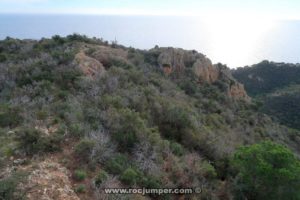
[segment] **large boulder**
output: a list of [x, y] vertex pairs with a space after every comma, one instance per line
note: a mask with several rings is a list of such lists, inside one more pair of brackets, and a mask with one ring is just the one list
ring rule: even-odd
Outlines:
[[84, 74], [90, 77], [94, 77], [95, 75], [100, 74], [100, 75], [104, 73], [105, 71], [105, 69], [102, 63], [97, 60], [86, 55], [85, 54], [84, 52], [79, 52], [81, 53], [76, 54], [75, 59], [76, 63], [77, 63]]
[[115, 48], [104, 46], [96, 46], [92, 47], [94, 50], [94, 52], [90, 55], [97, 60], [102, 63], [105, 68], [112, 66], [115, 61], [126, 63], [128, 63], [127, 56], [128, 58], [128, 53], [126, 50], [119, 48]]

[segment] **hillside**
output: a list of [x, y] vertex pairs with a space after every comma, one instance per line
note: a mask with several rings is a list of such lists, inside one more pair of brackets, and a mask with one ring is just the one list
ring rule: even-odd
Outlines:
[[261, 111], [269, 115], [274, 117], [279, 122], [285, 125], [293, 128], [300, 129], [300, 116], [299, 112], [300, 90], [299, 91], [300, 83], [300, 65], [280, 63], [277, 63], [265, 61], [264, 62], [251, 66], [252, 67], [239, 68], [233, 71], [233, 76], [239, 81], [245, 85], [245, 88], [250, 95], [251, 96], [262, 102]]
[[[299, 195], [299, 162], [297, 158], [300, 154], [300, 133], [276, 123], [268, 116], [257, 111], [258, 107], [245, 91], [243, 85], [233, 78], [229, 69], [221, 64], [213, 65], [211, 61], [201, 53], [181, 49], [156, 47], [150, 50], [140, 50], [97, 39], [74, 34], [66, 37], [55, 36], [51, 39], [33, 40], [21, 40], [8, 38], [0, 42], [0, 188], [0, 199], [19, 199], [23, 197], [30, 199], [174, 199], [230, 199], [234, 196], [238, 199], [265, 199], [273, 195], [280, 199]], [[201, 188], [201, 193], [185, 195], [121, 195], [103, 194], [103, 188], [125, 188], [123, 187], [168, 188]], [[246, 160], [259, 168], [259, 178], [269, 181], [253, 187], [248, 179], [256, 176], [248, 172]], [[260, 159], [252, 161], [254, 157], [250, 155], [254, 149], [254, 155], [261, 155]], [[273, 178], [281, 180], [278, 184]], [[291, 195], [286, 197], [286, 190]], [[260, 143], [266, 140], [273, 142]]]
[[232, 71], [233, 75], [239, 82], [243, 83], [249, 95], [252, 96], [260, 95], [272, 92], [277, 89], [285, 87], [291, 84], [300, 84], [300, 65], [280, 63], [271, 62], [267, 61], [262, 62], [257, 64], [249, 67], [249, 66], [242, 68], [237, 69]]

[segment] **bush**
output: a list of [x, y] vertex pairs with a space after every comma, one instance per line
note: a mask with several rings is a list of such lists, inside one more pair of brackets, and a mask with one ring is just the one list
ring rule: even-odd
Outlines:
[[54, 35], [52, 38], [54, 42], [55, 42], [60, 45], [64, 44], [66, 41], [65, 39], [58, 35]]
[[84, 128], [82, 124], [80, 123], [72, 123], [69, 128], [70, 130], [71, 135], [78, 138], [79, 137], [83, 136], [84, 134]]
[[81, 170], [75, 170], [74, 175], [73, 176], [76, 181], [83, 181], [86, 177], [87, 175], [85, 171]]
[[165, 137], [171, 140], [174, 140], [178, 142], [181, 142], [187, 129], [191, 129], [192, 125], [188, 111], [185, 109], [180, 107], [170, 106], [165, 109], [165, 111], [161, 117], [160, 123], [159, 126], [160, 131], [164, 134]]
[[41, 140], [41, 144], [43, 145], [42, 151], [45, 152], [53, 152], [58, 151], [62, 148], [60, 147], [62, 140], [63, 142], [63, 135], [61, 135], [57, 133], [54, 134], [50, 136], [43, 136]]
[[86, 186], [83, 184], [81, 184], [77, 186], [75, 190], [76, 193], [85, 193], [86, 191]]
[[4, 54], [0, 54], [0, 63], [3, 62], [5, 62], [7, 59], [6, 55]]
[[114, 121], [118, 121], [118, 123], [115, 123], [111, 126], [112, 138], [116, 140], [118, 144], [121, 151], [131, 151], [134, 146], [139, 140], [138, 141], [138, 136], [142, 136], [146, 131], [146, 128], [144, 122], [140, 117], [139, 114], [131, 110], [127, 109], [124, 109], [119, 111]]
[[210, 178], [212, 179], [216, 177], [217, 175], [215, 168], [209, 163], [205, 161], [202, 163], [202, 167], [201, 165], [202, 169], [203, 173], [202, 173], [205, 178]]
[[108, 179], [108, 173], [105, 171], [103, 170], [102, 169], [96, 177], [95, 180], [95, 185], [98, 187], [104, 182]]
[[89, 39], [86, 35], [82, 35], [75, 33], [71, 35], [68, 35], [67, 38], [68, 42], [84, 42], [89, 43], [91, 39]]
[[182, 156], [184, 152], [184, 151], [183, 147], [179, 144], [175, 142], [171, 142], [170, 144], [170, 148], [173, 154], [177, 155], [178, 156]]
[[21, 199], [21, 194], [20, 190], [17, 189], [18, 184], [22, 181], [23, 181], [24, 175], [25, 174], [21, 174], [17, 173], [19, 174], [12, 174], [12, 175], [7, 177], [0, 180], [0, 199], [7, 200], [14, 200]]
[[20, 114], [20, 109], [16, 108], [9, 107], [8, 105], [0, 105], [0, 127], [14, 127], [20, 124], [23, 120]]
[[[63, 90], [69, 90], [75, 87], [77, 87], [76, 83], [79, 78], [82, 74], [82, 73], [79, 69], [72, 67], [66, 67], [64, 68], [59, 68], [56, 72], [55, 80], [54, 80], [57, 85], [58, 86]], [[66, 59], [65, 57], [64, 59]], [[70, 59], [69, 57], [68, 59]], [[65, 60], [64, 62], [66, 62]]]
[[58, 151], [60, 149], [60, 145], [62, 138], [62, 136], [55, 134], [51, 136], [47, 136], [43, 135], [43, 133], [38, 130], [31, 128], [24, 128], [16, 132], [17, 133], [16, 138], [15, 138], [18, 143], [19, 148], [24, 151], [27, 155], [32, 155], [37, 153], [50, 152]]
[[243, 147], [237, 150], [232, 161], [238, 173], [236, 177], [235, 189], [236, 199], [255, 199], [259, 200], [270, 199], [277, 200], [300, 199], [300, 163], [290, 150], [283, 146], [269, 141], [265, 141], [255, 145]]
[[38, 111], [36, 113], [36, 118], [39, 120], [45, 120], [47, 118], [48, 114], [46, 111], [42, 110]]
[[72, 52], [68, 52], [56, 51], [52, 51], [51, 54], [54, 60], [55, 59], [58, 63], [59, 65], [66, 64], [64, 65], [71, 63], [69, 62], [73, 61], [74, 57], [74, 53]]
[[125, 170], [121, 176], [120, 179], [122, 181], [126, 184], [131, 186], [137, 184], [138, 181], [140, 177], [138, 173], [133, 169], [131, 168], [129, 168]]
[[129, 166], [129, 162], [127, 157], [125, 155], [119, 154], [117, 155], [106, 163], [106, 168], [110, 173], [117, 174], [122, 174], [125, 169]]
[[179, 85], [182, 90], [184, 90], [187, 95], [194, 95], [197, 91], [198, 85], [190, 80], [186, 80], [188, 81], [185, 81], [181, 83], [179, 84], [181, 85]]
[[94, 147], [95, 147], [95, 142], [91, 140], [87, 139], [82, 139], [75, 147], [75, 152], [76, 156], [81, 162], [88, 163], [90, 162], [91, 155]]
[[140, 182], [141, 186], [142, 186], [146, 188], [161, 188], [162, 186], [160, 182], [156, 177], [150, 176], [143, 176], [143, 178], [141, 178], [141, 184]]

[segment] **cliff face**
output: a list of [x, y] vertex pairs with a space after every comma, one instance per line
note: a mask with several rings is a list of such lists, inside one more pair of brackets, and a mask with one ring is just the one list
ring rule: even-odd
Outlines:
[[251, 98], [250, 98], [245, 90], [243, 85], [237, 82], [231, 86], [228, 92], [228, 95], [236, 99], [240, 99], [248, 101], [248, 102], [251, 101]]
[[207, 82], [212, 83], [219, 79], [220, 73], [220, 72], [216, 66], [212, 65], [211, 61], [207, 58], [205, 57], [202, 59], [196, 59], [198, 60], [194, 63], [193, 68], [194, 73], [199, 77], [199, 79], [203, 80]]
[[[164, 69], [164, 71], [168, 74], [172, 73], [171, 72], [175, 73], [180, 74], [186, 69], [184, 68], [192, 67], [193, 70], [201, 82], [202, 81], [212, 83], [216, 81], [219, 77], [219, 73], [218, 69], [214, 66], [213, 66], [211, 61], [202, 54], [198, 53], [195, 51], [186, 51], [182, 49], [168, 48], [161, 48], [156, 50], [160, 52], [158, 59], [159, 66]], [[167, 68], [171, 68], [168, 71]]]
[[204, 55], [195, 51], [186, 51], [182, 49], [168, 48], [157, 48], [150, 51], [155, 51], [159, 54], [157, 62], [158, 62], [160, 68], [162, 68], [165, 74], [168, 75], [174, 73], [178, 76], [183, 73], [186, 68], [191, 68], [193, 72], [198, 78], [199, 83], [204, 83], [204, 82], [212, 84], [218, 80], [223, 79], [227, 82], [230, 83], [228, 89], [227, 94], [234, 99], [250, 101], [250, 97], [247, 94], [242, 84], [238, 83], [232, 76], [228, 68], [224, 68], [223, 66], [213, 65], [210, 59], [209, 59]]
[[171, 72], [179, 74], [183, 71], [185, 67], [184, 58], [185, 52], [181, 49], [168, 48], [166, 49], [160, 49], [162, 50], [158, 58], [158, 62], [161, 68], [167, 68], [167, 67], [171, 68]]
[[219, 78], [225, 82], [229, 83], [228, 84], [227, 93], [228, 96], [238, 100], [243, 100], [247, 102], [249, 102], [251, 101], [251, 97], [249, 97], [245, 89], [244, 90], [244, 85], [240, 83], [233, 77], [231, 72], [229, 68], [220, 64], [216, 64], [218, 65], [214, 65], [220, 70], [220, 76]]

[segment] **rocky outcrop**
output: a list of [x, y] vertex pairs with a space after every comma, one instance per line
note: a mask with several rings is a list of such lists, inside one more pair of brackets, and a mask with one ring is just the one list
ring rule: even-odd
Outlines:
[[251, 99], [246, 92], [243, 85], [237, 82], [235, 82], [235, 83], [231, 85], [229, 90], [228, 93], [229, 96], [235, 99], [249, 101], [247, 102], [251, 101]]
[[158, 58], [158, 62], [161, 68], [165, 68], [164, 69], [168, 67], [171, 68], [168, 72], [171, 72], [179, 74], [185, 69], [184, 56], [185, 53], [184, 50], [180, 49], [168, 48], [160, 48], [161, 52]]
[[201, 59], [196, 59], [198, 60], [194, 63], [193, 68], [194, 73], [199, 77], [199, 80], [205, 81], [209, 83], [212, 83], [218, 80], [220, 72], [218, 68], [216, 66], [212, 65], [211, 61], [207, 58], [205, 57]]
[[[232, 76], [230, 70], [226, 66], [220, 65], [213, 65], [210, 59], [194, 50], [188, 51], [178, 48], [157, 48], [159, 47], [149, 50], [151, 55], [156, 55], [157, 63], [166, 76], [173, 74], [178, 78], [184, 74], [186, 69], [190, 69], [198, 79], [199, 83], [208, 83], [212, 84], [218, 80], [224, 80], [228, 85], [228, 89], [227, 94], [234, 99], [243, 99], [250, 102], [250, 98], [244, 89], [243, 85], [237, 82]], [[114, 48], [107, 46], [96, 45], [92, 46], [85, 46], [80, 53], [77, 54], [75, 58], [76, 62], [77, 62], [85, 75], [92, 77], [98, 74], [103, 74], [106, 68], [110, 67], [117, 63], [132, 64], [128, 59], [128, 51], [122, 48]], [[83, 52], [89, 52], [88, 56]]]
[[127, 59], [128, 53], [126, 50], [118, 48], [113, 48], [105, 46], [96, 46], [92, 47], [94, 50], [93, 54], [92, 52], [91, 55], [91, 56], [97, 60], [101, 63], [102, 63], [104, 67], [109, 67], [114, 64], [112, 63], [115, 61], [117, 61], [126, 63], [128, 62]]
[[227, 95], [232, 98], [238, 100], [243, 100], [250, 103], [251, 99], [248, 95], [245, 89], [244, 90], [244, 85], [240, 83], [233, 77], [231, 72], [229, 68], [221, 64], [216, 64], [218, 65], [214, 65], [221, 71], [219, 72], [220, 76], [219, 78], [228, 84]]
[[219, 76], [219, 72], [217, 68], [213, 65], [211, 61], [202, 54], [195, 51], [186, 51], [182, 49], [168, 48], [160, 48], [155, 50], [160, 52], [158, 59], [159, 66], [163, 69], [164, 73], [167, 75], [174, 73], [179, 76], [187, 68], [192, 68], [196, 76], [199, 77], [199, 81], [207, 82], [211, 83], [216, 81]]
[[157, 60], [159, 67], [163, 70], [164, 74], [169, 75], [174, 73], [178, 76], [184, 73], [185, 68], [191, 68], [194, 73], [199, 80], [199, 84], [204, 82], [212, 84], [218, 80], [222, 80], [228, 84], [227, 95], [232, 98], [235, 99], [249, 101], [251, 100], [245, 91], [244, 86], [236, 81], [231, 74], [230, 70], [227, 67], [220, 64], [214, 66], [209, 58], [195, 51], [186, 51], [182, 49], [170, 48], [156, 48], [149, 51], [157, 52], [159, 56]]
[[169, 75], [173, 72], [172, 68], [169, 64], [165, 64], [164, 66], [163, 64], [163, 71], [165, 75]]
[[90, 77], [94, 77], [95, 75], [100, 74], [100, 75], [104, 73], [105, 71], [105, 69], [102, 63], [97, 60], [86, 55], [85, 54], [84, 52], [81, 52], [77, 54], [76, 53], [75, 60], [84, 74]]

